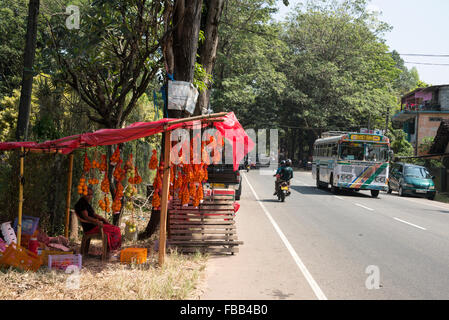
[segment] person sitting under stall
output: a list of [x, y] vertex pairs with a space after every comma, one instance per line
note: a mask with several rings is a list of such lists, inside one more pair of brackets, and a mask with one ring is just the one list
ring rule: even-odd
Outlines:
[[81, 197], [75, 205], [75, 213], [82, 219], [90, 222], [81, 222], [84, 233], [88, 234], [92, 234], [100, 232], [100, 228], [102, 228], [108, 239], [108, 247], [112, 255], [117, 253], [121, 246], [121, 232], [119, 227], [112, 225], [104, 218], [96, 214], [90, 203], [91, 203], [93, 196], [93, 190], [91, 186], [88, 186], [88, 194]]

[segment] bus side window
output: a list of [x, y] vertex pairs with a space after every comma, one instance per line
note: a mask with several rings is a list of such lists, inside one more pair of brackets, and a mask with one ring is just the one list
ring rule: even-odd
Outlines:
[[332, 157], [336, 157], [337, 155], [337, 149], [338, 151], [337, 146], [337, 144], [334, 144], [332, 147]]

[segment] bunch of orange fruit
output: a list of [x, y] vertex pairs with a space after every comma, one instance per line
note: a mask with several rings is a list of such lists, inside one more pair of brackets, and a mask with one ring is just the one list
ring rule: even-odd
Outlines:
[[116, 165], [120, 160], [120, 150], [118, 144], [117, 147], [115, 151], [111, 157], [110, 159], [110, 163], [113, 165]]
[[87, 153], [86, 151], [84, 159], [84, 163], [83, 168], [84, 172], [88, 172], [92, 167], [92, 165], [87, 155]]
[[99, 205], [102, 210], [108, 213], [110, 212], [110, 202], [108, 197], [106, 195], [104, 198], [104, 201], [100, 199], [99, 201]]
[[90, 178], [92, 179], [88, 179], [88, 183], [91, 185], [95, 185], [99, 183], [99, 180], [95, 178]]
[[77, 187], [78, 191], [78, 195], [79, 194], [87, 195], [88, 193], [87, 188], [86, 179], [84, 175], [81, 176], [79, 183]]
[[106, 159], [106, 155], [102, 155], [102, 159], [100, 165], [99, 163], [99, 167], [98, 167], [101, 172], [105, 172], [107, 169]]
[[152, 156], [149, 163], [149, 169], [152, 170], [158, 169], [157, 168], [158, 164], [157, 153], [156, 149], [153, 149], [152, 154]]
[[101, 189], [104, 193], [108, 193], [109, 191], [110, 184], [107, 176], [107, 173], [105, 173], [104, 178], [101, 184]]

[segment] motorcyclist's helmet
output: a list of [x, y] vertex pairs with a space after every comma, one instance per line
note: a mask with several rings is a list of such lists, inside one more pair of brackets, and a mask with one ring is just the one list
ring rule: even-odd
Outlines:
[[288, 166], [291, 166], [292, 164], [292, 162], [289, 158], [286, 162], [287, 167]]
[[286, 161], [284, 160], [283, 159], [280, 163], [281, 166], [285, 166], [286, 165]]

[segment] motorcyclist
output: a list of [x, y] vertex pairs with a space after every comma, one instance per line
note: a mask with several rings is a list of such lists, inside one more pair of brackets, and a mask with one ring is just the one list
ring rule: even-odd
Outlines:
[[286, 181], [290, 186], [290, 181], [293, 177], [293, 170], [291, 166], [292, 166], [292, 161], [289, 159], [288, 159], [285, 166], [281, 172], [280, 175], [280, 180], [282, 181]]
[[280, 165], [277, 170], [274, 176], [275, 178], [276, 176], [275, 185], [275, 191], [273, 195], [277, 195], [278, 187], [280, 180], [280, 178], [282, 171], [286, 165], [286, 161], [284, 160], [283, 159], [280, 163]]
[[[293, 174], [292, 163], [290, 159], [289, 158], [286, 162], [286, 163], [285, 167], [283, 167], [280, 174], [280, 178], [278, 182], [278, 187], [283, 181], [287, 182], [289, 188], [290, 186], [290, 181], [293, 177]], [[290, 191], [289, 190], [287, 195], [290, 195]]]

